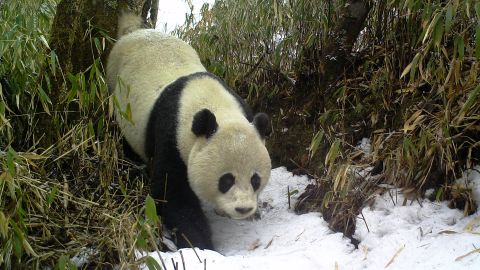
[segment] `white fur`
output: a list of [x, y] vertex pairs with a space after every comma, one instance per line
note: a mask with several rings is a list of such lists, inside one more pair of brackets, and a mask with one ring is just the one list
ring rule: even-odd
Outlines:
[[[187, 165], [190, 186], [200, 199], [215, 204], [217, 208], [231, 217], [239, 219], [247, 217], [255, 212], [257, 205], [257, 197], [267, 182], [270, 176], [271, 164], [269, 156], [262, 139], [259, 136], [255, 128], [244, 116], [241, 108], [233, 96], [228, 93], [218, 81], [208, 77], [201, 77], [189, 82], [183, 91], [180, 101], [179, 124], [177, 136], [178, 148], [182, 158]], [[210, 139], [197, 138], [190, 130], [194, 114], [204, 108], [214, 113], [219, 127], [216, 133]], [[235, 185], [225, 194], [220, 193], [218, 189], [218, 180], [224, 173], [232, 173], [235, 178]], [[255, 172], [262, 178], [260, 190], [254, 191], [250, 180]], [[252, 211], [246, 214], [241, 214], [234, 210], [238, 208], [252, 208]]]
[[[180, 106], [178, 115], [177, 146], [181, 157], [187, 166], [189, 182], [192, 189], [201, 200], [214, 203], [218, 209], [226, 213], [233, 218], [243, 218], [252, 214], [256, 210], [258, 193], [263, 189], [270, 176], [271, 162], [263, 141], [252, 124], [244, 117], [241, 107], [232, 95], [228, 93], [217, 80], [207, 77], [196, 77], [187, 83], [180, 98]], [[125, 137], [135, 152], [146, 161], [145, 146], [146, 129], [150, 113], [156, 100], [167, 85], [182, 76], [205, 71], [196, 52], [186, 43], [174, 37], [151, 30], [144, 29], [135, 31], [120, 38], [110, 53], [107, 69], [107, 82], [119, 104], [121, 110], [125, 111], [129, 103], [132, 111], [132, 123], [123, 118], [117, 108], [115, 112], [115, 116]], [[194, 114], [205, 108], [214, 113], [219, 127], [216, 133], [210, 139], [195, 136], [191, 130]], [[218, 189], [218, 180], [224, 173], [232, 173], [235, 177], [235, 185], [224, 195]], [[254, 191], [249, 181], [255, 172], [262, 178], [260, 190]], [[235, 207], [254, 208], [251, 212], [243, 215], [235, 211]], [[124, 31], [129, 27], [123, 26], [118, 31]]]
[[195, 51], [186, 43], [174, 37], [149, 29], [138, 30], [120, 38], [110, 53], [107, 68], [107, 82], [110, 89], [114, 89], [113, 93], [119, 104], [122, 111], [126, 111], [128, 103], [132, 109], [132, 123], [122, 117], [118, 109], [115, 112], [117, 121], [131, 147], [141, 157], [146, 160], [144, 140], [146, 136], [146, 129], [150, 113], [157, 98], [161, 93], [165, 86], [182, 76], [197, 72], [205, 71]]

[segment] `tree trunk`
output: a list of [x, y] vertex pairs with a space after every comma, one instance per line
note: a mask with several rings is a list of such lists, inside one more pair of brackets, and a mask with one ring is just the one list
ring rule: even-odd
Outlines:
[[[153, 27], [156, 22], [156, 6], [152, 8], [152, 0], [121, 0], [117, 1], [101, 0], [62, 0], [57, 7], [57, 12], [52, 27], [50, 45], [58, 57], [60, 65], [64, 74], [70, 73], [74, 74], [78, 72], [86, 70], [93, 62], [95, 58], [100, 57], [104, 65], [113, 43], [105, 40], [106, 37], [116, 38], [116, 32], [118, 16], [122, 10], [128, 10], [143, 16], [147, 26]], [[100, 52], [96, 49], [94, 42], [96, 38], [105, 45], [105, 49]], [[151, 21], [147, 16], [150, 12], [155, 15], [155, 20]], [[53, 96], [58, 96], [58, 94], [53, 93]]]
[[[320, 67], [320, 71], [322, 82], [327, 83], [334, 81], [340, 77], [344, 72], [346, 67], [352, 58], [351, 53], [354, 45], [363, 27], [371, 6], [368, 1], [350, 0], [346, 4], [342, 12], [341, 19], [330, 36], [330, 41], [322, 55], [322, 61]], [[327, 86], [325, 83], [324, 90]]]
[[[305, 49], [301, 58], [303, 59], [302, 68], [297, 76], [298, 79], [296, 88], [300, 93], [304, 93], [311, 100], [311, 94], [315, 94], [315, 96], [323, 96], [328, 93], [329, 85], [340, 77], [341, 77], [348, 65], [352, 60], [351, 53], [354, 45], [362, 29], [371, 7], [370, 1], [360, 0], [348, 0], [343, 8], [340, 18], [333, 30], [329, 35], [329, 41], [324, 47], [323, 51], [319, 51], [314, 49]], [[311, 91], [315, 89], [319, 91]]]
[[[85, 71], [99, 58], [105, 67], [108, 55], [114, 43], [109, 38], [115, 39], [119, 13], [124, 10], [143, 16], [145, 27], [154, 27], [156, 23], [156, 17], [159, 0], [63, 0], [57, 6], [57, 11], [52, 26], [50, 41], [50, 47], [58, 57], [58, 63], [62, 72], [48, 73], [50, 81], [43, 84], [50, 84], [50, 91], [49, 96], [52, 103], [53, 111], [63, 111], [65, 106], [62, 102], [69, 87], [64, 76], [68, 74], [75, 74]], [[40, 145], [47, 148], [55, 141], [58, 134], [51, 116], [46, 115], [39, 119], [37, 126], [37, 138], [42, 138]], [[67, 118], [71, 120], [79, 118], [75, 114]], [[70, 111], [78, 111], [78, 108], [70, 108]], [[99, 44], [101, 48], [97, 48]]]

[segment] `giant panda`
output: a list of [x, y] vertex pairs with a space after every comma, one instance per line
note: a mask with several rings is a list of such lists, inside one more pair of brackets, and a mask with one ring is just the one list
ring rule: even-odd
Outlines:
[[126, 13], [119, 17], [119, 38], [110, 53], [107, 64], [107, 83], [116, 105], [115, 118], [129, 145], [150, 167], [150, 189], [153, 198], [157, 200], [158, 212], [167, 227], [175, 233], [177, 248], [194, 247], [214, 250], [211, 238], [211, 231], [206, 217], [201, 205], [211, 205], [219, 212], [234, 219], [244, 219], [256, 212], [258, 196], [270, 178], [271, 162], [264, 138], [270, 134], [270, 120], [264, 112], [253, 115], [249, 106], [219, 78], [206, 71], [194, 49], [182, 40], [151, 29], [142, 29], [140, 17]]

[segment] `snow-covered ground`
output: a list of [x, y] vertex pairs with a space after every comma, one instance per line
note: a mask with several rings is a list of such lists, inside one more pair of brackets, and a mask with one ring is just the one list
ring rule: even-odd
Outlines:
[[[240, 269], [244, 270], [255, 269], [403, 269], [480, 269], [480, 214], [465, 217], [461, 211], [448, 208], [446, 202], [433, 202], [426, 200], [402, 206], [403, 197], [394, 191], [377, 197], [373, 207], [362, 210], [368, 227], [359, 219], [355, 237], [361, 241], [358, 250], [340, 233], [332, 232], [319, 213], [310, 213], [296, 216], [288, 206], [287, 186], [292, 191], [299, 190], [291, 199], [292, 208], [295, 200], [309, 182], [308, 178], [294, 176], [283, 168], [273, 169], [270, 182], [260, 197], [261, 211], [261, 220], [233, 220], [215, 215], [212, 211], [207, 212], [214, 235], [214, 244], [219, 252], [196, 250], [199, 259], [192, 249], [183, 249], [179, 252], [155, 253], [148, 254], [158, 260], [160, 255], [168, 269], [174, 269], [172, 261], [179, 264], [179, 269], [183, 269], [183, 263], [186, 270], [205, 269], [204, 259], [208, 270]], [[463, 180], [476, 182], [479, 194], [480, 172], [472, 171]]]

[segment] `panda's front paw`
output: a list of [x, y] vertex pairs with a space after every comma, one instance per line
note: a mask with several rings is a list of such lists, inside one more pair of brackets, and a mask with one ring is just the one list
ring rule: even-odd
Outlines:
[[175, 243], [175, 234], [170, 232], [166, 227], [163, 227], [162, 230], [162, 236], [159, 240], [159, 244], [165, 247], [170, 251], [174, 252], [178, 251], [177, 247]]

